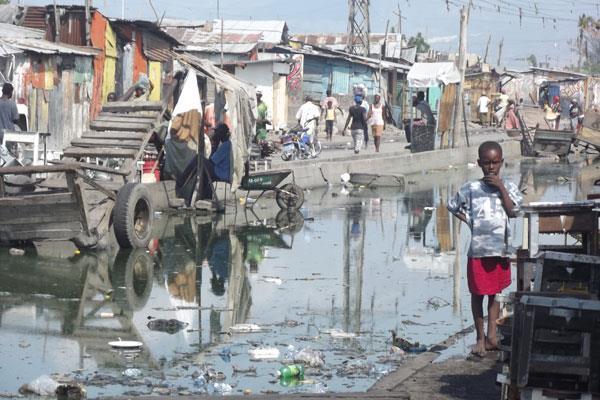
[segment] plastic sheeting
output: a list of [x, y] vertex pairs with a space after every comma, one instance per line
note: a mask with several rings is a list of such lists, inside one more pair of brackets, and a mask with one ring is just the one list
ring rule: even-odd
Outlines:
[[[244, 162], [249, 158], [249, 149], [255, 130], [257, 112], [255, 96], [255, 88], [239, 80], [232, 75], [214, 66], [210, 61], [197, 58], [189, 54], [181, 55], [181, 61], [187, 64], [200, 73], [214, 80], [216, 85], [215, 104], [215, 114], [220, 122], [225, 122], [229, 124], [231, 129], [231, 138], [233, 151], [232, 190], [236, 189], [239, 185], [244, 172]], [[217, 105], [217, 98], [222, 99], [223, 97], [227, 108], [226, 119]]]
[[440, 63], [415, 63], [410, 70], [407, 76], [407, 79], [409, 87], [418, 88], [423, 88], [436, 87], [442, 85], [446, 85], [460, 82], [460, 74], [455, 64], [451, 62], [442, 62]]

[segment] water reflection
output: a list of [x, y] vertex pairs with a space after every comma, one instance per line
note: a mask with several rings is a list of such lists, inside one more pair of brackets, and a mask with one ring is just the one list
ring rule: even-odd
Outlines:
[[[387, 354], [389, 328], [408, 339], [431, 345], [464, 328], [468, 305], [461, 301], [467, 294], [463, 271], [469, 234], [446, 212], [445, 204], [463, 182], [479, 177], [479, 171], [472, 169], [425, 175], [407, 187], [407, 192], [356, 190], [347, 195], [317, 189], [308, 194], [307, 208], [301, 213], [278, 212], [268, 208], [215, 217], [161, 217], [157, 222], [159, 234], [148, 251], [141, 250], [75, 255], [72, 248], [64, 256], [28, 249], [25, 257], [9, 257], [5, 248], [0, 253], [0, 358], [16, 360], [12, 368], [0, 364], [0, 391], [14, 392], [20, 385], [43, 374], [58, 372], [91, 379], [103, 373], [119, 378], [113, 386], [87, 384], [90, 396], [121, 394], [131, 386], [147, 395], [149, 390], [143, 380], [137, 385], [123, 379], [122, 372], [131, 367], [143, 369], [144, 379], [191, 387], [191, 369], [209, 362], [241, 388], [251, 387], [255, 392], [273, 388], [265, 377], [274, 372], [275, 364], [250, 362], [246, 351], [254, 344], [277, 347], [284, 353], [288, 344], [325, 351], [328, 371], [343, 370], [349, 357], [383, 368], [380, 358]], [[577, 198], [587, 189], [583, 177], [597, 172], [597, 165], [520, 164], [506, 170], [510, 178], [527, 188], [528, 200]], [[331, 390], [362, 390], [371, 385], [376, 376], [368, 371], [361, 379], [337, 374], [326, 382]], [[143, 350], [133, 356], [111, 351], [106, 342], [119, 338], [144, 342]], [[169, 333], [150, 330], [147, 321], [173, 318], [188, 324], [184, 329]], [[256, 323], [268, 329], [265, 334], [241, 335], [222, 334], [240, 323]], [[338, 341], [322, 333], [330, 328], [356, 334], [358, 338]], [[233, 375], [233, 362], [241, 369], [256, 369], [255, 376]], [[435, 297], [441, 301], [433, 305], [428, 301]], [[292, 390], [312, 390], [301, 385]]]

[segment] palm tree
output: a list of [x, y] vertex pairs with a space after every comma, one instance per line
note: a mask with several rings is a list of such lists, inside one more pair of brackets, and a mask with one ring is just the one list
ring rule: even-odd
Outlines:
[[416, 36], [412, 37], [408, 40], [408, 46], [416, 46], [418, 54], [419, 53], [423, 53], [427, 52], [430, 48], [430, 46], [420, 32], [418, 32]]

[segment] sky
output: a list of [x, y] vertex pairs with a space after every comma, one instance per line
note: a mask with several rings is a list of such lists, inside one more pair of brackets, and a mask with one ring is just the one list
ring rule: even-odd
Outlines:
[[[410, 37], [420, 31], [429, 40], [433, 49], [449, 52], [458, 50], [459, 8], [470, 1], [473, 5], [468, 28], [468, 52], [483, 55], [489, 35], [491, 39], [488, 63], [497, 64], [500, 39], [504, 39], [501, 64], [510, 68], [522, 68], [526, 66], [525, 57], [533, 53], [539, 61], [548, 61], [552, 67], [559, 68], [576, 63], [577, 57], [569, 42], [577, 37], [577, 17], [583, 13], [600, 18], [600, 0], [370, 0], [371, 31], [384, 33], [388, 18], [391, 26], [397, 26], [398, 18], [395, 14], [399, 6], [403, 17], [402, 32]], [[156, 19], [150, 1], [159, 15], [174, 18], [200, 20], [217, 18], [217, 5], [220, 10], [220, 17], [227, 19], [282, 19], [287, 22], [291, 33], [332, 33], [345, 32], [347, 26], [348, 0], [303, 0], [299, 2], [290, 0], [93, 0], [93, 6], [98, 7], [106, 16], [121, 17], [123, 1], [125, 5], [125, 19]], [[37, 5], [49, 4], [49, 0], [20, 0], [26, 4]], [[83, 4], [85, 0], [71, 0], [71, 4]], [[68, 2], [59, 0], [59, 4]]]

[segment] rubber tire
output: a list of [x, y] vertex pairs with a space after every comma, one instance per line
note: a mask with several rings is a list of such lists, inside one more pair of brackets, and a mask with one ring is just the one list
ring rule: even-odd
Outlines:
[[145, 306], [150, 296], [153, 287], [154, 263], [151, 256], [143, 249], [137, 249], [125, 250], [121, 249], [117, 254], [111, 272], [111, 282], [114, 289], [114, 300], [118, 304], [125, 310], [130, 311], [139, 311]]
[[[114, 231], [117, 241], [121, 248], [146, 248], [150, 242], [152, 231], [153, 217], [154, 213], [148, 190], [143, 184], [135, 183], [128, 183], [119, 190], [113, 212], [113, 223]], [[142, 232], [136, 232], [136, 214], [144, 213], [140, 217], [145, 219]]]
[[293, 157], [286, 154], [288, 153], [282, 153], [281, 156], [282, 160], [284, 161], [288, 161]]
[[319, 140], [316, 140], [314, 144], [315, 151], [315, 155], [317, 155], [321, 154], [322, 150], [322, 146]]
[[294, 235], [301, 231], [304, 225], [304, 217], [299, 210], [280, 210], [276, 217], [276, 225], [281, 233]]
[[[292, 183], [289, 183], [284, 185], [277, 191], [276, 198], [277, 205], [283, 210], [298, 210], [302, 205], [304, 201], [304, 195], [303, 190], [299, 186]], [[284, 191], [289, 192], [295, 195], [296, 198], [292, 198], [287, 194], [282, 192]]]

